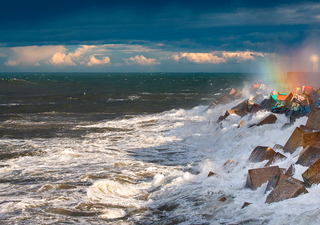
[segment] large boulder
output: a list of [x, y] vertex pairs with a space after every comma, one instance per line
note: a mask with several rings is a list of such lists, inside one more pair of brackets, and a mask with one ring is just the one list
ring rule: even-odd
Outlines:
[[282, 201], [287, 199], [294, 198], [304, 193], [308, 193], [308, 192], [302, 182], [298, 180], [291, 177], [290, 177], [283, 179], [268, 195], [265, 203], [270, 203]]
[[257, 146], [252, 152], [247, 161], [250, 162], [261, 162], [265, 160], [270, 160], [276, 153], [273, 149], [267, 146]]
[[268, 116], [258, 123], [257, 126], [261, 126], [267, 124], [274, 124], [276, 122], [277, 118], [274, 114], [272, 114]]
[[308, 146], [308, 147], [303, 149], [300, 154], [297, 162], [295, 163], [298, 164], [299, 164], [303, 166], [309, 167], [315, 163], [319, 158], [320, 160], [320, 148], [312, 146]]
[[265, 165], [265, 167], [267, 167], [275, 163], [275, 162], [283, 160], [287, 158], [287, 157], [282, 154], [278, 152], [276, 152], [270, 160], [269, 158], [269, 160]]
[[315, 163], [310, 166], [302, 175], [303, 179], [308, 186], [311, 186], [313, 184], [319, 184], [320, 182], [320, 159], [318, 159]]
[[312, 107], [312, 109], [309, 116], [307, 121], [306, 126], [311, 127], [317, 129], [319, 129], [320, 131], [320, 109], [315, 107]]
[[280, 173], [280, 168], [277, 166], [271, 166], [273, 167], [268, 167], [253, 169], [248, 170], [248, 173], [246, 183], [246, 187], [253, 189], [251, 190], [255, 190], [258, 188], [264, 183], [268, 182], [270, 178]]
[[298, 127], [296, 127], [296, 128], [290, 137], [287, 142], [284, 146], [283, 149], [284, 152], [288, 152], [292, 154], [297, 148], [303, 145], [303, 136], [306, 132], [300, 128]]
[[318, 132], [307, 133], [303, 135], [303, 148], [306, 148], [308, 146], [313, 146], [320, 147], [320, 131], [316, 131]]

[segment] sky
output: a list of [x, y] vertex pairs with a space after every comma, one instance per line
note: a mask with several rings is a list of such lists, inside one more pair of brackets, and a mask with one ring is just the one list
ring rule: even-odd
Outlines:
[[0, 72], [228, 72], [251, 73], [277, 73], [291, 71], [312, 71], [314, 63], [311, 58], [320, 55], [320, 3], [316, 1], [292, 1], [287, 0], [271, 1], [253, 1], [249, 0], [213, 1], [209, 2], [189, 0], [139, 1], [94, 1], [72, 0], [66, 1], [58, 0], [50, 2], [36, 0], [22, 1], [2, 1], [0, 12]]

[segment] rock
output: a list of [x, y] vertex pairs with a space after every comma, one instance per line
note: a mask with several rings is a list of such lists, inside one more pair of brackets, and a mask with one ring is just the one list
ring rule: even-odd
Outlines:
[[285, 123], [281, 128], [281, 130], [284, 130], [290, 127], [295, 123], [292, 122], [288, 122], [290, 123]]
[[234, 99], [240, 98], [242, 94], [240, 90], [238, 90], [233, 96]]
[[290, 137], [285, 145], [284, 144], [283, 150], [284, 152], [288, 152], [292, 154], [297, 148], [303, 145], [303, 136], [306, 132], [298, 127], [296, 127], [296, 128]]
[[280, 173], [276, 175], [269, 179], [265, 192], [265, 193], [273, 189], [277, 186], [284, 180], [290, 177], [284, 174]]
[[303, 137], [303, 148], [306, 148], [308, 146], [313, 146], [320, 147], [320, 131], [317, 132], [309, 133], [304, 134]]
[[250, 205], [251, 204], [253, 203], [248, 202], [244, 202], [244, 203], [241, 208], [242, 209]]
[[253, 102], [261, 103], [264, 99], [264, 95], [263, 94], [259, 94], [254, 97], [252, 99]]
[[265, 183], [272, 177], [280, 173], [280, 170], [278, 166], [273, 166], [271, 167], [267, 167], [255, 169], [248, 170], [248, 173], [246, 183], [246, 187], [250, 188], [254, 190], [255, 190], [259, 187], [264, 183]]
[[233, 96], [236, 92], [234, 88], [232, 88], [226, 96]]
[[229, 173], [234, 167], [238, 165], [238, 162], [232, 159], [228, 159], [223, 165], [223, 169]]
[[261, 110], [265, 109], [268, 110], [272, 108], [273, 107], [269, 107], [269, 99], [264, 99], [260, 104], [260, 108]]
[[216, 175], [216, 173], [214, 173], [211, 171], [210, 171], [207, 177], [210, 177]]
[[312, 109], [308, 118], [306, 125], [307, 127], [311, 127], [317, 129], [319, 129], [320, 131], [320, 109], [315, 107], [312, 107]]
[[286, 175], [290, 177], [292, 177], [294, 175], [295, 171], [295, 169], [294, 164], [291, 164], [289, 168], [286, 170], [285, 175]]
[[247, 102], [248, 100], [248, 99], [241, 102], [237, 105], [231, 108], [231, 109], [236, 110], [241, 110], [245, 111], [247, 106]]
[[217, 121], [218, 123], [225, 119], [225, 117], [224, 116], [220, 116]]
[[276, 153], [272, 148], [265, 146], [257, 146], [252, 152], [250, 156], [247, 161], [250, 162], [261, 162], [265, 160], [270, 160]]
[[319, 129], [317, 129], [303, 125], [299, 125], [301, 126], [299, 127], [307, 133], [311, 133], [315, 132], [320, 131]]
[[244, 122], [244, 120], [242, 120], [238, 126], [237, 128], [239, 128], [243, 126]]
[[287, 199], [294, 198], [304, 193], [308, 193], [308, 192], [304, 186], [300, 181], [291, 177], [290, 177], [281, 181], [268, 195], [265, 203], [270, 203], [282, 201]]
[[267, 163], [266, 165], [265, 163], [265, 167], [269, 166], [276, 162], [277, 161], [278, 161], [288, 158], [282, 154], [278, 152], [276, 152], [273, 156]]
[[221, 202], [225, 202], [227, 200], [226, 197], [222, 197], [219, 201]]
[[260, 122], [256, 125], [258, 126], [261, 126], [267, 124], [274, 124], [276, 122], [277, 118], [274, 114], [272, 114], [270, 115], [265, 118]]
[[275, 144], [273, 147], [274, 150], [279, 150], [277, 149], [282, 150], [283, 148], [283, 146], [279, 144]]
[[217, 122], [220, 122], [226, 118], [230, 115], [234, 114], [242, 117], [242, 115], [243, 117], [246, 113], [240, 110], [235, 109], [233, 110], [227, 110], [224, 116], [222, 116], [224, 117], [220, 116]]
[[308, 168], [302, 175], [303, 179], [307, 185], [307, 186], [311, 186], [313, 184], [319, 184], [320, 182], [320, 159], [318, 159], [315, 163]]
[[320, 159], [320, 148], [312, 146], [308, 146], [308, 147], [302, 150], [300, 154], [297, 162], [295, 163], [304, 166], [309, 167], [313, 164], [319, 159]]

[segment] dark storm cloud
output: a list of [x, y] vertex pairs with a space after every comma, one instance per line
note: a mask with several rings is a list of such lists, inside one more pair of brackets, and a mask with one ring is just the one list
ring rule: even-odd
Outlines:
[[[6, 1], [2, 3], [0, 18], [0, 44], [7, 46], [37, 45], [56, 44], [93, 44], [116, 43], [127, 43], [137, 40], [142, 41], [167, 43], [178, 49], [183, 48], [201, 47], [218, 49], [224, 46], [231, 50], [238, 47], [242, 49], [248, 47], [247, 43], [256, 43], [253, 33], [265, 35], [271, 33], [280, 35], [269, 39], [263, 38], [265, 43], [277, 41], [281, 44], [289, 41], [290, 45], [302, 40], [304, 34], [311, 25], [317, 26], [319, 22], [320, 8], [315, 6], [313, 2], [287, 1], [267, 1], [263, 2], [257, 1], [214, 1], [210, 2], [182, 1], [83, 1], [64, 1], [58, 0], [53, 2], [37, 1]], [[295, 37], [284, 38], [288, 32], [293, 32]], [[176, 43], [190, 43], [185, 46]], [[272, 46], [265, 50], [273, 50]], [[230, 40], [234, 37], [234, 42]]]

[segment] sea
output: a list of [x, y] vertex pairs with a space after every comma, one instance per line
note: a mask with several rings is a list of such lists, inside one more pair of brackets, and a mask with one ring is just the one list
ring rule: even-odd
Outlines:
[[[244, 116], [231, 115], [218, 124], [218, 118], [241, 101], [253, 97], [250, 87], [262, 77], [258, 74], [216, 73], [0, 73], [0, 224], [177, 224], [212, 225], [221, 224], [320, 224], [320, 186], [314, 185], [307, 189], [309, 193], [283, 201], [269, 204], [265, 203], [267, 195], [266, 184], [254, 191], [245, 187], [248, 169], [261, 167], [267, 162], [251, 163], [246, 162], [254, 148], [260, 146], [284, 145], [296, 127], [306, 123], [307, 117], [298, 118], [292, 126], [282, 129], [289, 119], [279, 113], [275, 124], [249, 127], [270, 114], [267, 110]], [[242, 91], [241, 98], [207, 110], [209, 105], [232, 89]], [[282, 152], [287, 158], [274, 164], [286, 169], [297, 161], [301, 148], [292, 154]], [[296, 164], [294, 178], [302, 180], [301, 174], [308, 168]], [[271, 92], [276, 84], [266, 83]], [[245, 202], [252, 203], [246, 207], [242, 207]], [[244, 126], [237, 128], [243, 119]], [[230, 158], [232, 163], [223, 165]], [[210, 171], [214, 175], [208, 177]]]

